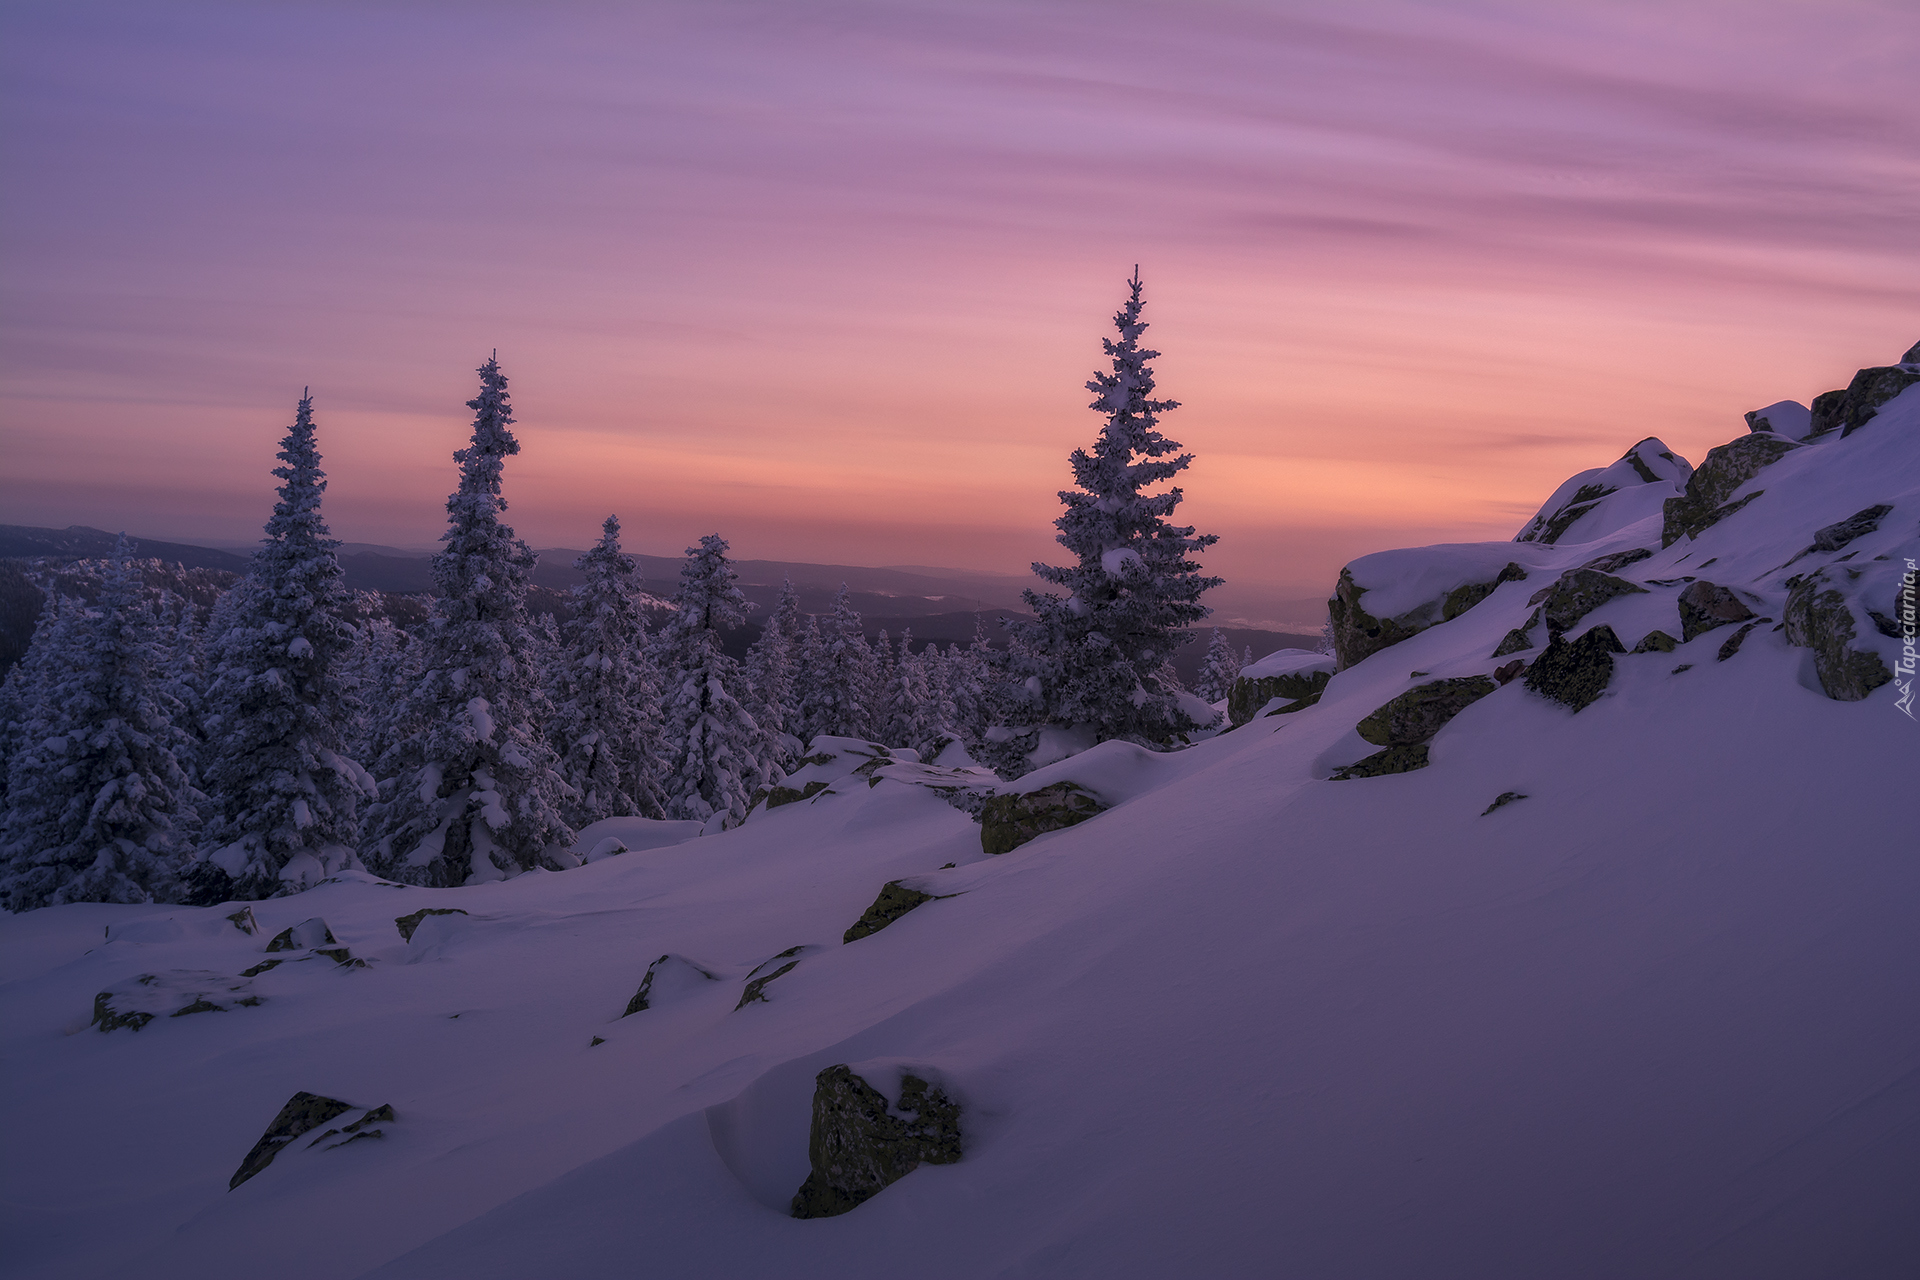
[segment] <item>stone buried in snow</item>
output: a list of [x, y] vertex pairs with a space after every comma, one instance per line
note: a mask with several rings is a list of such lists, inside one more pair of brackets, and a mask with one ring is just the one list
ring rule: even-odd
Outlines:
[[229, 1190], [236, 1188], [265, 1169], [283, 1148], [300, 1136], [355, 1108], [350, 1103], [302, 1091], [292, 1096], [245, 1158], [229, 1182]]
[[1647, 593], [1645, 588], [1598, 570], [1584, 567], [1566, 572], [1552, 584], [1531, 596], [1528, 603], [1538, 607], [1549, 629], [1549, 636], [1569, 631], [1588, 613], [1611, 600], [1624, 595]]
[[874, 902], [856, 923], [848, 928], [843, 936], [843, 943], [849, 943], [876, 933], [917, 907], [946, 895], [934, 895], [909, 887], [897, 880], [886, 883]]
[[1625, 651], [1611, 627], [1602, 625], [1593, 628], [1572, 642], [1556, 635], [1527, 671], [1524, 678], [1526, 687], [1533, 692], [1560, 702], [1578, 712], [1596, 700], [1610, 683], [1614, 668], [1613, 655]]
[[1695, 537], [1760, 496], [1758, 490], [1735, 502], [1728, 501], [1737, 489], [1799, 445], [1768, 433], [1753, 433], [1710, 450], [1700, 467], [1693, 472], [1682, 495], [1666, 500], [1663, 510], [1662, 549], [1686, 537]]
[[715, 981], [715, 975], [682, 956], [665, 953], [650, 964], [639, 987], [621, 1016], [625, 1017], [648, 1010], [657, 1004], [676, 999], [708, 982]]
[[105, 1033], [124, 1027], [136, 1031], [159, 1017], [178, 1017], [207, 1012], [221, 1012], [262, 1004], [262, 998], [253, 994], [247, 975], [234, 976], [199, 970], [172, 970], [141, 975], [95, 994], [91, 1025]]
[[1108, 807], [1077, 783], [1063, 781], [1023, 794], [991, 796], [981, 808], [982, 848], [987, 854], [1004, 854], [1043, 834], [1075, 825], [1099, 814]]
[[430, 916], [451, 915], [468, 915], [465, 910], [454, 908], [423, 908], [404, 916], [395, 918], [394, 922], [403, 940], [410, 942], [421, 923]]
[[1859, 537], [1877, 530], [1881, 520], [1894, 509], [1891, 505], [1877, 504], [1856, 513], [1847, 519], [1825, 527], [1816, 532], [1809, 552], [1837, 553]]
[[898, 1106], [843, 1063], [817, 1074], [808, 1145], [811, 1172], [792, 1200], [792, 1217], [805, 1219], [829, 1217], [849, 1212], [920, 1165], [957, 1163], [962, 1156], [961, 1109], [938, 1087], [910, 1073], [902, 1073]]
[[735, 1010], [743, 1009], [750, 1003], [769, 1002], [764, 989], [772, 982], [794, 969], [808, 948], [804, 944], [786, 949], [763, 963], [751, 971]]
[[1331, 656], [1299, 650], [1281, 650], [1242, 670], [1228, 694], [1228, 714], [1230, 723], [1236, 726], [1249, 722], [1272, 700], [1279, 698], [1292, 703], [1279, 711], [1298, 711], [1317, 702], [1334, 672], [1336, 662]]
[[1894, 677], [1878, 653], [1851, 647], [1860, 629], [1849, 596], [1835, 579], [1852, 583], [1843, 565], [1792, 578], [1783, 618], [1785, 636], [1791, 644], [1812, 649], [1816, 676], [1823, 692], [1836, 701], [1859, 701]]
[[1409, 772], [1424, 768], [1429, 764], [1429, 746], [1425, 743], [1390, 746], [1350, 765], [1337, 769], [1329, 780], [1348, 780]]
[[272, 939], [266, 948], [267, 952], [305, 950], [335, 945], [337, 941], [331, 933], [323, 918], [315, 917], [283, 930]]

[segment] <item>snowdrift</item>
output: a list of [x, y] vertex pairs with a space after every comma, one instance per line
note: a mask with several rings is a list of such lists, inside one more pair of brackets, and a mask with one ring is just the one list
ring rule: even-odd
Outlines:
[[[1906, 801], [1920, 757], [1920, 727], [1902, 709], [1901, 575], [1920, 547], [1920, 387], [1804, 440], [1758, 429], [1693, 467], [1647, 445], [1555, 497], [1518, 541], [1367, 556], [1342, 575], [1338, 671], [1314, 654], [1247, 678], [1317, 675], [1312, 698], [1264, 699], [1234, 729], [1169, 757], [1110, 743], [1005, 786], [844, 739], [739, 829], [597, 831], [578, 868], [460, 889], [403, 888], [355, 874], [250, 909], [69, 905], [0, 920], [8, 1159], [6, 1276], [753, 1277], [1207, 1276], [1348, 1277], [1895, 1276], [1920, 1252], [1920, 974], [1910, 942], [1920, 886]], [[926, 1160], [847, 1213], [796, 1220], [822, 1072], [844, 1065], [880, 1099], [869, 1121], [907, 1133], [913, 1080], [958, 1109], [957, 1160]], [[1047, 794], [1088, 796], [1072, 819], [992, 856], [969, 809]], [[269, 1132], [303, 1092], [329, 1117], [283, 1141]], [[228, 1189], [261, 1142], [278, 1154]]]

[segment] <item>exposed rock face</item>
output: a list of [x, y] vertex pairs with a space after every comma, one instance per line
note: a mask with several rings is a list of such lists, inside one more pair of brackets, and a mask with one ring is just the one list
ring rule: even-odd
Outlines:
[[409, 941], [421, 923], [429, 916], [457, 914], [468, 915], [465, 910], [453, 908], [423, 908], [408, 915], [395, 918], [395, 924], [403, 940]]
[[1426, 767], [1429, 762], [1429, 746], [1425, 743], [1389, 747], [1333, 772], [1329, 780], [1347, 780], [1408, 772]]
[[1844, 520], [1816, 531], [1810, 550], [1814, 552], [1830, 553], [1837, 552], [1859, 537], [1877, 530], [1881, 520], [1893, 510], [1892, 505], [1880, 504], [1862, 510]]
[[1005, 854], [1042, 834], [1075, 825], [1105, 811], [1107, 807], [1088, 791], [1073, 782], [1061, 782], [1024, 794], [992, 796], [983, 804], [981, 812], [983, 850], [989, 854]]
[[1851, 643], [1857, 634], [1855, 616], [1846, 594], [1835, 581], [1836, 572], [1844, 576], [1845, 569], [1825, 569], [1789, 580], [1790, 590], [1783, 617], [1786, 637], [1790, 643], [1813, 649], [1816, 675], [1823, 691], [1833, 700], [1858, 701], [1893, 677], [1878, 653], [1853, 648]]
[[1663, 549], [1684, 537], [1695, 537], [1761, 495], [1759, 490], [1734, 503], [1727, 502], [1733, 492], [1768, 466], [1799, 445], [1770, 433], [1753, 433], [1712, 449], [1688, 479], [1684, 495], [1665, 500], [1662, 545]]
[[918, 906], [947, 895], [934, 895], [911, 888], [896, 880], [887, 883], [874, 902], [856, 923], [847, 929], [843, 937], [843, 943], [849, 943], [876, 933]]
[[1528, 669], [1524, 679], [1529, 690], [1567, 705], [1577, 713], [1597, 699], [1610, 682], [1614, 667], [1613, 655], [1625, 651], [1610, 626], [1597, 626], [1571, 642], [1554, 635], [1547, 647]]
[[1486, 675], [1433, 681], [1416, 687], [1384, 704], [1361, 721], [1356, 728], [1363, 739], [1378, 746], [1410, 746], [1427, 742], [1460, 711], [1496, 689], [1496, 683]]
[[791, 1213], [795, 1218], [823, 1218], [848, 1212], [922, 1164], [950, 1164], [961, 1159], [960, 1108], [939, 1088], [911, 1074], [903, 1074], [897, 1111], [881, 1093], [842, 1063], [818, 1073], [809, 1138], [810, 1174], [793, 1199]]
[[1322, 670], [1261, 677], [1244, 677], [1237, 679], [1229, 694], [1228, 713], [1230, 723], [1235, 726], [1247, 723], [1274, 698], [1287, 698], [1290, 704], [1277, 709], [1276, 713], [1299, 711], [1316, 703], [1331, 677], [1331, 672]]
[[1415, 635], [1430, 625], [1430, 604], [1396, 618], [1382, 619], [1373, 617], [1360, 603], [1367, 589], [1355, 582], [1350, 569], [1344, 568], [1328, 607], [1338, 668], [1343, 671], [1369, 656]]
[[353, 1109], [353, 1104], [303, 1091], [292, 1096], [242, 1162], [229, 1184], [230, 1191], [264, 1170], [281, 1150], [298, 1137]]
[[1448, 593], [1442, 604], [1442, 621], [1449, 621], [1459, 616], [1487, 597], [1500, 585], [1509, 581], [1524, 581], [1528, 575], [1520, 565], [1510, 561], [1492, 581], [1465, 584]]
[[1626, 594], [1645, 594], [1645, 588], [1593, 568], [1579, 568], [1565, 573], [1551, 585], [1530, 596], [1529, 603], [1537, 606], [1548, 627], [1550, 636], [1568, 631], [1589, 612], [1610, 600]]
[[1529, 633], [1539, 622], [1541, 618], [1540, 610], [1536, 609], [1534, 613], [1521, 627], [1511, 629], [1492, 653], [1491, 657], [1504, 657], [1533, 648], [1534, 642]]
[[390, 1104], [383, 1104], [378, 1107], [370, 1109], [359, 1119], [338, 1128], [328, 1129], [308, 1143], [309, 1147], [319, 1146], [329, 1138], [344, 1135], [339, 1142], [327, 1143], [321, 1150], [328, 1150], [361, 1140], [385, 1138], [384, 1130], [372, 1126], [385, 1122], [394, 1122], [397, 1118]]
[[650, 964], [639, 987], [621, 1016], [625, 1017], [651, 1008], [669, 986], [682, 990], [705, 981], [716, 981], [716, 976], [683, 957], [666, 953]]
[[1826, 393], [1816, 399], [1812, 407], [1812, 434], [1818, 435], [1838, 429], [1843, 437], [1862, 427], [1875, 416], [1881, 406], [1920, 380], [1920, 370], [1904, 356], [1901, 365], [1872, 367], [1859, 370], [1846, 389]]
[[1755, 616], [1731, 589], [1700, 579], [1688, 585], [1679, 595], [1679, 608], [1684, 642], [1690, 642], [1698, 636], [1718, 627], [1748, 620]]
[[803, 788], [799, 789], [778, 785], [768, 788], [765, 797], [765, 806], [769, 809], [810, 799], [828, 788], [829, 784], [822, 780], [815, 780], [806, 783]]
[[267, 952], [304, 950], [336, 945], [337, 941], [331, 933], [323, 918], [315, 917], [283, 930], [271, 940], [266, 948]]

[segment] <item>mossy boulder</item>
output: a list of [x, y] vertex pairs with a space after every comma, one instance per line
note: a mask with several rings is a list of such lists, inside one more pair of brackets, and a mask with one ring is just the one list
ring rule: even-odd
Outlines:
[[1258, 714], [1260, 709], [1276, 698], [1288, 699], [1290, 704], [1277, 710], [1281, 712], [1298, 711], [1315, 704], [1323, 693], [1333, 673], [1324, 669], [1258, 677], [1241, 677], [1235, 681], [1228, 698], [1228, 714], [1230, 723], [1236, 727], [1248, 722]]
[[1454, 589], [1445, 596], [1442, 603], [1442, 621], [1450, 621], [1463, 614], [1493, 593], [1501, 584], [1511, 581], [1524, 581], [1528, 576], [1525, 570], [1516, 562], [1509, 562], [1496, 577], [1489, 581], [1468, 583]]
[[844, 932], [843, 943], [849, 943], [878, 932], [920, 905], [952, 895], [936, 895], [906, 886], [901, 880], [886, 883], [874, 902], [859, 919]]
[[1611, 627], [1603, 625], [1593, 628], [1572, 642], [1560, 636], [1553, 637], [1546, 648], [1530, 665], [1524, 677], [1525, 686], [1533, 692], [1562, 703], [1577, 712], [1594, 702], [1609, 685], [1614, 669], [1613, 655], [1625, 651]]
[[803, 787], [798, 789], [781, 785], [776, 785], [766, 789], [764, 796], [765, 807], [769, 809], [807, 800], [828, 789], [829, 783], [823, 780], [814, 780], [806, 783]]
[[1859, 537], [1876, 530], [1881, 520], [1893, 510], [1891, 505], [1877, 504], [1817, 531], [1807, 552], [1833, 553], [1840, 551]]
[[421, 923], [430, 916], [458, 914], [467, 915], [465, 910], [453, 908], [423, 908], [408, 915], [395, 918], [394, 922], [404, 941], [409, 941]]
[[1005, 854], [1042, 834], [1075, 825], [1104, 812], [1108, 806], [1084, 788], [1070, 781], [1057, 783], [1027, 793], [991, 796], [981, 807], [982, 847], [987, 854]]
[[1584, 569], [1595, 570], [1602, 573], [1615, 573], [1620, 569], [1651, 557], [1654, 553], [1650, 548], [1637, 548], [1631, 550], [1607, 554], [1596, 558], [1579, 567]]
[[1362, 738], [1376, 746], [1409, 746], [1427, 742], [1459, 712], [1496, 689], [1496, 682], [1486, 675], [1432, 681], [1418, 686], [1384, 704], [1359, 722], [1357, 730]]
[[1666, 632], [1657, 629], [1650, 632], [1639, 641], [1631, 651], [1636, 654], [1654, 652], [1672, 652], [1677, 648], [1680, 642]]
[[1680, 594], [1678, 600], [1683, 642], [1690, 642], [1700, 635], [1719, 627], [1748, 620], [1755, 616], [1731, 589], [1702, 579], [1689, 584]]
[[1550, 585], [1535, 593], [1528, 601], [1540, 610], [1539, 616], [1547, 623], [1550, 636], [1571, 630], [1586, 614], [1613, 599], [1630, 594], [1646, 594], [1646, 588], [1601, 571], [1584, 567], [1568, 571]]
[[248, 1154], [230, 1180], [229, 1190], [236, 1188], [265, 1169], [280, 1151], [300, 1136], [355, 1108], [352, 1103], [302, 1091], [293, 1095]]
[[1770, 433], [1753, 433], [1711, 450], [1688, 479], [1685, 494], [1666, 500], [1663, 509], [1662, 548], [1669, 546], [1684, 537], [1695, 537], [1761, 495], [1759, 490], [1736, 502], [1728, 501], [1735, 490], [1800, 445]]
[[1345, 670], [1375, 653], [1410, 638], [1431, 625], [1431, 603], [1396, 618], [1380, 619], [1370, 614], [1360, 602], [1368, 589], [1355, 582], [1350, 568], [1343, 568], [1334, 594], [1327, 604], [1338, 670]]
[[1841, 581], [1850, 581], [1844, 569], [1828, 569], [1790, 579], [1790, 590], [1783, 617], [1785, 635], [1790, 643], [1812, 649], [1816, 676], [1824, 693], [1836, 701], [1859, 701], [1894, 677], [1878, 653], [1851, 647], [1858, 633], [1858, 623]]
[[1858, 371], [1847, 388], [1825, 393], [1814, 400], [1812, 407], [1812, 435], [1820, 435], [1835, 430], [1846, 436], [1866, 425], [1884, 404], [1900, 394], [1909, 386], [1920, 382], [1920, 369], [1904, 359], [1901, 365], [1869, 367]]
[[1409, 772], [1429, 765], [1429, 747], [1425, 742], [1420, 744], [1391, 746], [1352, 764], [1335, 770], [1329, 780], [1347, 780]]
[[962, 1158], [961, 1109], [938, 1087], [910, 1073], [903, 1073], [897, 1106], [844, 1063], [822, 1070], [817, 1076], [808, 1144], [811, 1172], [792, 1200], [791, 1216], [804, 1219], [830, 1217], [850, 1211], [923, 1164], [951, 1164]]

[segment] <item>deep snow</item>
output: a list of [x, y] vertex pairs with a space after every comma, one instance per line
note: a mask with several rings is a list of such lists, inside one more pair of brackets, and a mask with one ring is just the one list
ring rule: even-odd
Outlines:
[[[1113, 809], [990, 859], [973, 821], [926, 786], [941, 770], [887, 767], [718, 835], [621, 829], [631, 852], [468, 889], [397, 888], [360, 876], [252, 906], [262, 932], [242, 934], [219, 908], [67, 906], [0, 919], [0, 1044], [7, 1082], [6, 1275], [44, 1277], [970, 1277], [989, 1276], [1564, 1277], [1907, 1276], [1920, 1246], [1920, 975], [1911, 938], [1920, 889], [1910, 812], [1920, 733], [1887, 684], [1859, 703], [1829, 700], [1771, 622], [1722, 662], [1723, 627], [1673, 652], [1620, 655], [1608, 694], [1577, 714], [1511, 683], [1468, 707], [1435, 737], [1428, 769], [1334, 783], [1328, 773], [1376, 749], [1353, 731], [1366, 713], [1423, 680], [1492, 671], [1492, 650], [1556, 574], [1607, 552], [1660, 542], [1641, 494], [1613, 506], [1634, 519], [1581, 542], [1399, 552], [1355, 562], [1356, 579], [1418, 605], [1451, 573], [1519, 561], [1530, 577], [1335, 676], [1319, 703], [1159, 756], [1116, 742], [1049, 766], [1011, 789], [1078, 780]], [[1879, 502], [1895, 510], [1847, 551], [1883, 571], [1920, 552], [1920, 387], [1854, 434], [1795, 450], [1750, 483], [1767, 493], [1718, 525], [1618, 572], [1638, 583], [1698, 573], [1748, 592], [1777, 621], [1787, 571], [1814, 530]], [[964, 1106], [965, 1159], [919, 1169], [845, 1217], [796, 1222], [784, 1205], [803, 1179], [813, 1072], [838, 1062], [938, 1080]], [[365, 968], [297, 958], [248, 980], [263, 1002], [101, 1034], [87, 1025], [95, 994], [145, 973], [241, 974], [277, 932], [318, 915]], [[231, 1193], [226, 1182], [283, 1103], [300, 1089], [396, 1111], [381, 1140], [289, 1152]], [[1679, 633], [1672, 586], [1606, 603], [1575, 626]], [[889, 879], [954, 892], [849, 945], [840, 939]], [[650, 963], [669, 953], [687, 961], [648, 1011], [620, 1017]], [[736, 1010], [747, 976], [794, 946], [799, 963]], [[402, 941], [394, 918], [424, 908], [459, 908]]]

